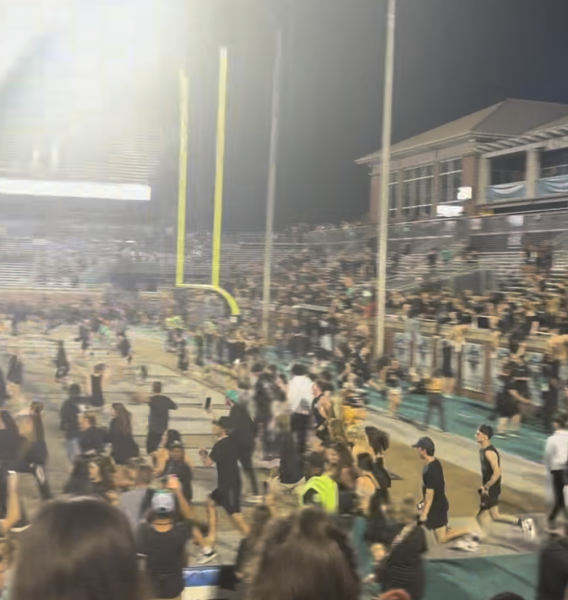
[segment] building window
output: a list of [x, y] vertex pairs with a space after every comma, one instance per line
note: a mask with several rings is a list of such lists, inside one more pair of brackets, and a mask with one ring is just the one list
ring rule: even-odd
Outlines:
[[556, 150], [548, 151], [541, 153], [541, 178], [545, 178], [568, 175], [568, 147]]
[[525, 181], [526, 171], [526, 152], [520, 152], [518, 153], [494, 157], [491, 161], [491, 185], [497, 185], [522, 182]]
[[427, 216], [431, 214], [433, 191], [433, 164], [404, 170], [403, 205], [403, 216], [408, 217]]
[[399, 176], [398, 172], [391, 172], [390, 175], [388, 191], [389, 205], [389, 218], [396, 218], [398, 210], [398, 200], [399, 180]]
[[446, 203], [458, 201], [458, 193], [459, 189], [462, 185], [462, 159], [456, 159], [445, 161], [440, 163], [439, 168], [439, 203]]

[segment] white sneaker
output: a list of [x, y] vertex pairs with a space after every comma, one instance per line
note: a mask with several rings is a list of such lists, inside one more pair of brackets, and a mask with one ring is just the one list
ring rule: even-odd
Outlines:
[[201, 555], [196, 561], [198, 565], [204, 565], [210, 562], [216, 558], [217, 557], [217, 553], [215, 549], [212, 548], [207, 552], [204, 550], [201, 551]]
[[536, 536], [536, 531], [533, 519], [530, 518], [521, 520], [521, 528], [524, 534], [531, 539], [534, 539]]
[[259, 495], [251, 495], [246, 497], [246, 501], [248, 504], [255, 505], [262, 505], [264, 500], [263, 496]]
[[452, 549], [460, 550], [470, 552], [476, 552], [479, 548], [479, 543], [471, 538], [468, 537], [457, 540], [454, 545], [451, 545]]

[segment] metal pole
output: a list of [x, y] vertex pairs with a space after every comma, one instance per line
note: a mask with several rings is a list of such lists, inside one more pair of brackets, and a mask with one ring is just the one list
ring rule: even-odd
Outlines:
[[214, 218], [212, 242], [212, 273], [211, 284], [217, 289], [220, 285], [221, 238], [222, 232], [222, 219], [224, 184], [225, 151], [226, 139], [227, 88], [228, 82], [228, 50], [224, 46], [220, 51], [219, 74], [217, 126], [216, 161], [214, 201]]
[[179, 170], [177, 232], [176, 271], [176, 287], [184, 283], [185, 249], [186, 221], [188, 149], [189, 113], [189, 81], [187, 76], [183, 70], [179, 72], [180, 135]]
[[271, 266], [273, 243], [273, 233], [274, 211], [276, 190], [277, 165], [280, 110], [280, 76], [282, 53], [282, 33], [278, 32], [277, 37], [275, 62], [273, 76], [272, 103], [271, 112], [272, 118], [269, 157], [269, 165], [266, 220], [263, 295], [263, 338], [266, 345], [269, 341], [270, 309], [271, 299]]
[[388, 6], [386, 24], [386, 38], [383, 113], [381, 159], [382, 160], [380, 193], [377, 232], [378, 239], [377, 268], [377, 291], [376, 340], [375, 353], [377, 357], [384, 355], [384, 348], [386, 288], [387, 248], [388, 236], [388, 195], [390, 175], [390, 155], [392, 120], [392, 107], [395, 39], [395, 0], [388, 0]]

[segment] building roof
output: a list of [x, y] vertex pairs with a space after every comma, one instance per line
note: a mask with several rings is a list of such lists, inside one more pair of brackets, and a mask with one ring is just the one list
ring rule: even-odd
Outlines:
[[[457, 142], [469, 137], [479, 137], [500, 139], [520, 136], [532, 130], [550, 128], [551, 124], [560, 121], [568, 122], [568, 105], [528, 100], [508, 99], [499, 103], [393, 145], [390, 152], [395, 155], [406, 153], [432, 146], [447, 144], [453, 140]], [[359, 164], [376, 163], [380, 158], [381, 154], [380, 150], [358, 160]]]

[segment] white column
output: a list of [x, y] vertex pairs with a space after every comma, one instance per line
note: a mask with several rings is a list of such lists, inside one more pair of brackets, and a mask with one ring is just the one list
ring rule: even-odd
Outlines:
[[478, 180], [478, 187], [476, 196], [477, 200], [476, 201], [477, 205], [483, 205], [487, 203], [487, 189], [490, 184], [490, 159], [482, 157], [479, 159]]
[[540, 149], [529, 149], [526, 154], [526, 177], [525, 177], [527, 189], [527, 198], [535, 198], [537, 194], [537, 182], [540, 177]]

